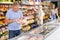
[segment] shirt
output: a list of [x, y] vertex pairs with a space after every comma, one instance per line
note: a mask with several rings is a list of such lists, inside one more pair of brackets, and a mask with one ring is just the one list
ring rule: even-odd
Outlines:
[[56, 19], [56, 12], [53, 8], [51, 11], [51, 21], [55, 19]]
[[[23, 16], [22, 12], [19, 10], [16, 12], [13, 11], [13, 9], [9, 9], [11, 10], [8, 10], [6, 14], [6, 18], [10, 19], [11, 20], [17, 19], [18, 18], [22, 18]], [[16, 22], [13, 22], [8, 25], [8, 30], [17, 30], [21, 29], [21, 25]]]
[[56, 12], [53, 8], [51, 11], [52, 15], [56, 14]]

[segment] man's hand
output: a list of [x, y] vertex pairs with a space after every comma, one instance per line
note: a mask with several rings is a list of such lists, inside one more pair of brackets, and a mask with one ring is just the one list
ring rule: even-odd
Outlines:
[[18, 21], [21, 19], [14, 19], [13, 21], [17, 22]]
[[4, 23], [7, 24], [14, 22], [21, 23], [22, 21], [22, 17], [21, 19], [18, 18], [13, 20], [7, 19], [6, 20], [5, 18]]
[[14, 22], [14, 20], [6, 19], [3, 21], [5, 24], [8, 24], [12, 22]]
[[23, 19], [15, 19], [14, 21], [20, 24], [21, 23]]

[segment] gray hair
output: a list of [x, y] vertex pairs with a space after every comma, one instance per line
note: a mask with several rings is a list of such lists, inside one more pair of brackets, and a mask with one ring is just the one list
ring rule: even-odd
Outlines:
[[18, 2], [14, 2], [12, 6], [20, 6]]

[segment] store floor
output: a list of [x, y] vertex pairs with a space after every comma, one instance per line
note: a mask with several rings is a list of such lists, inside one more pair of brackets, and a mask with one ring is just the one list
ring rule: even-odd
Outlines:
[[60, 25], [59, 28], [48, 37], [44, 40], [60, 40]]

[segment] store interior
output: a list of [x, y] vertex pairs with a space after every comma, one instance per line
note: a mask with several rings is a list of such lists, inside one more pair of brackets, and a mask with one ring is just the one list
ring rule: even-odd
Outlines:
[[[23, 34], [22, 36], [27, 37], [28, 36], [28, 38], [26, 38], [25, 40], [28, 40], [31, 37], [31, 39], [30, 40], [32, 40], [35, 39], [37, 37], [37, 39], [36, 40], [40, 39], [39, 40], [43, 40], [45, 38], [49, 36], [49, 32], [51, 32], [52, 30], [56, 29], [56, 27], [58, 26], [59, 20], [58, 21], [56, 21], [57, 18], [55, 20], [51, 21], [50, 14], [51, 13], [50, 11], [52, 7], [52, 4], [55, 4], [55, 7], [57, 7], [58, 5], [57, 2], [51, 2], [51, 1], [41, 1], [41, 0], [0, 0], [0, 40], [8, 40], [8, 33], [9, 32], [7, 28], [8, 28], [8, 24], [5, 24], [5, 21], [7, 22], [8, 20], [7, 21], [5, 20], [6, 18], [5, 16], [6, 16], [6, 13], [12, 7], [12, 5], [14, 2], [18, 2], [20, 4], [20, 7], [19, 7], [22, 12], [24, 16], [24, 19], [22, 20], [22, 22], [25, 22], [21, 24], [22, 27], [21, 30]], [[17, 37], [18, 39], [15, 39], [18, 40], [19, 39], [19, 40], [24, 40], [24, 39], [20, 39], [20, 35]], [[25, 36], [24, 33], [28, 33]], [[28, 35], [28, 34], [31, 34], [31, 35]], [[40, 9], [42, 9], [41, 11]], [[41, 15], [43, 15], [42, 17]], [[35, 34], [34, 36], [33, 34]], [[31, 36], [32, 34], [33, 36]], [[43, 18], [41, 19], [41, 18]], [[55, 24], [57, 24], [55, 25]], [[35, 36], [37, 36], [35, 37]], [[32, 38], [34, 38], [32, 39]], [[44, 15], [43, 15], [44, 14]], [[26, 36], [27, 35], [27, 36]], [[39, 36], [38, 36], [39, 35]]]

